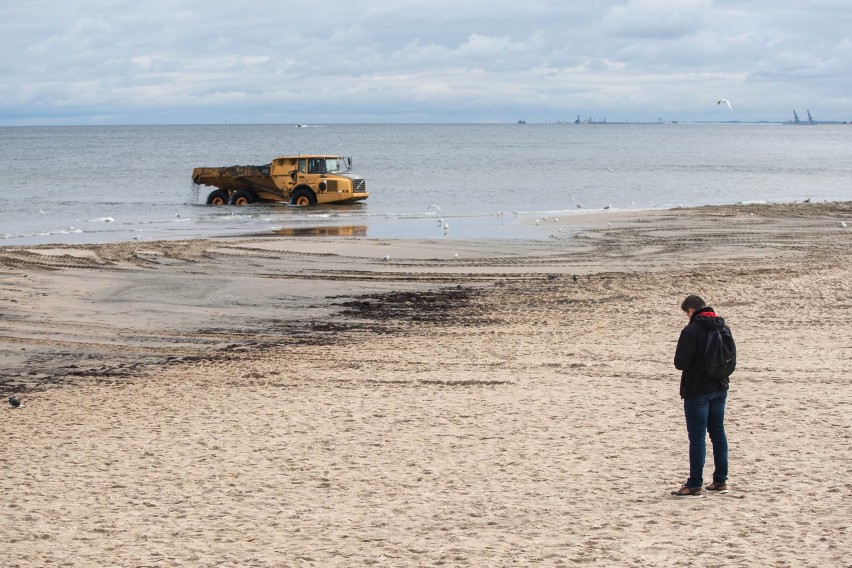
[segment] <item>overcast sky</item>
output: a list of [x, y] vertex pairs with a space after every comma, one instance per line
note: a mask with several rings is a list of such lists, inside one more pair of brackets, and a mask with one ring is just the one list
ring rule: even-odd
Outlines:
[[[609, 1], [541, 0], [350, 0], [337, 2], [201, 0], [96, 1], [90, 0], [3, 2], [0, 14], [0, 124], [306, 123], [571, 121], [578, 117], [614, 121], [786, 120], [809, 109], [817, 120], [852, 120], [852, 11], [848, 0], [796, 1], [643, 0]], [[721, 97], [731, 100], [734, 110], [716, 104]]]

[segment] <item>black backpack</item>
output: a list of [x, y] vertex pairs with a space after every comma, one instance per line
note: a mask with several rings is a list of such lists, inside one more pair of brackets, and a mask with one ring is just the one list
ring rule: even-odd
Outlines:
[[704, 356], [704, 370], [707, 377], [718, 380], [727, 379], [734, 371], [736, 367], [736, 345], [729, 328], [727, 328], [722, 320], [716, 328], [709, 331]]

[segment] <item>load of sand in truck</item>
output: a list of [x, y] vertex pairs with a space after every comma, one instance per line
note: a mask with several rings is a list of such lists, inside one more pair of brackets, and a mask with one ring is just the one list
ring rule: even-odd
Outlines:
[[299, 206], [333, 203], [344, 203], [362, 200], [368, 197], [365, 180], [351, 173], [352, 159], [347, 157], [320, 155], [299, 155], [276, 157], [270, 164], [259, 166], [202, 167], [193, 169], [192, 180], [195, 184], [211, 186], [217, 188], [210, 193], [206, 202], [210, 205], [247, 205], [255, 203], [281, 202]]

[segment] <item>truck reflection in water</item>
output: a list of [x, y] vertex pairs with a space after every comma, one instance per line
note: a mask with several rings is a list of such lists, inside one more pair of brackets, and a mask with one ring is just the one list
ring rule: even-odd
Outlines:
[[313, 227], [283, 228], [272, 231], [275, 236], [301, 237], [365, 237], [367, 234], [367, 226], [329, 226]]

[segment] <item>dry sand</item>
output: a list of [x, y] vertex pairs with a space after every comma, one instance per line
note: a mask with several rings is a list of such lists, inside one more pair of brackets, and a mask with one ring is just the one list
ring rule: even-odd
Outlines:
[[[791, 566], [849, 566], [852, 556], [850, 459], [852, 390], [848, 373], [852, 358], [850, 258], [852, 203], [718, 207], [586, 217], [580, 235], [541, 242], [384, 241], [359, 238], [279, 238], [0, 249], [0, 360], [3, 364], [0, 453], [0, 539], [4, 566]], [[728, 403], [732, 493], [685, 501], [669, 496], [687, 475], [687, 441], [672, 356], [684, 319], [678, 304], [688, 292], [703, 295], [732, 326], [741, 352]], [[13, 393], [26, 405], [14, 410], [4, 400]]]

